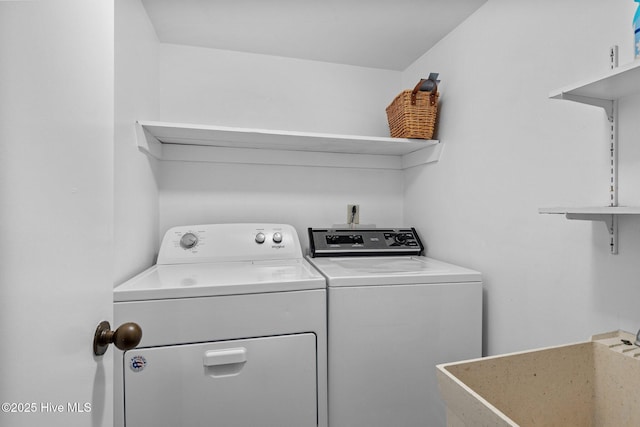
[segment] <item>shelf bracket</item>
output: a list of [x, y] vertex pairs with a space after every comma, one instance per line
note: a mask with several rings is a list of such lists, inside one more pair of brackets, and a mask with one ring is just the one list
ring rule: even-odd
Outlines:
[[565, 213], [566, 219], [576, 220], [601, 221], [605, 223], [609, 237], [610, 254], [618, 254], [618, 222], [617, 215], [609, 214], [587, 214]]
[[615, 109], [613, 100], [602, 99], [583, 96], [565, 93], [561, 93], [558, 97], [560, 99], [567, 100], [590, 105], [600, 107], [604, 109], [606, 115], [609, 122], [614, 122], [614, 113]]

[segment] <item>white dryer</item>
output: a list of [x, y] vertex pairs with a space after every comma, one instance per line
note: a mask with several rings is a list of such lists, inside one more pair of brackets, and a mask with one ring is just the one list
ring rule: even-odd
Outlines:
[[277, 224], [218, 224], [177, 227], [167, 231], [162, 242], [157, 264], [116, 288], [114, 292], [114, 317], [116, 324], [133, 321], [141, 326], [144, 335], [137, 348], [116, 354], [115, 379], [115, 425], [130, 427], [166, 426], [281, 427], [327, 426], [326, 343], [326, 281], [303, 257], [297, 233], [292, 226]]
[[440, 363], [480, 357], [482, 349], [482, 286], [481, 273], [422, 256], [423, 247], [415, 229], [310, 229], [311, 263], [326, 277], [328, 286], [328, 348], [329, 426], [337, 427], [444, 427], [446, 423], [446, 409], [438, 393], [435, 366]]

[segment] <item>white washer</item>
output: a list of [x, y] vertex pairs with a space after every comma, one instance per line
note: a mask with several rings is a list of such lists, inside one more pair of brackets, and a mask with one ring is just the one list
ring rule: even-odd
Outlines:
[[403, 229], [340, 230], [336, 229], [309, 229], [311, 253], [310, 261], [328, 280], [329, 426], [334, 427], [442, 427], [446, 425], [446, 409], [438, 393], [435, 366], [440, 363], [480, 357], [482, 348], [482, 284], [479, 272], [420, 256], [423, 247], [414, 228]]
[[235, 427], [262, 426], [280, 427], [327, 426], [326, 281], [303, 257], [298, 237], [294, 227], [278, 224], [219, 224], [176, 227], [167, 232], [161, 245], [157, 264], [116, 288], [114, 292], [114, 318], [116, 326], [125, 322], [137, 322], [144, 333], [138, 347], [124, 352], [117, 350], [115, 372], [115, 425], [130, 427], [167, 426], [216, 426]]

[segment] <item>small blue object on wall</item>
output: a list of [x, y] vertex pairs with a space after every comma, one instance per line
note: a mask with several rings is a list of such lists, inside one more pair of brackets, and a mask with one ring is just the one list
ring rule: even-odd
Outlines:
[[638, 7], [634, 16], [633, 22], [634, 38], [634, 56], [636, 59], [640, 58], [640, 0], [633, 0], [639, 3]]

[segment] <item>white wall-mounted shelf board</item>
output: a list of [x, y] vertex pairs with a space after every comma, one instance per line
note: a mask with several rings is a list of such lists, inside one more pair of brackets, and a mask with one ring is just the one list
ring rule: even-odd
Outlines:
[[539, 211], [540, 214], [563, 214], [567, 219], [574, 220], [603, 221], [609, 234], [609, 245], [611, 254], [617, 254], [618, 243], [618, 217], [623, 215], [625, 216], [640, 215], [640, 207], [622, 206], [608, 206], [604, 207], [562, 207], [540, 208]]
[[620, 206], [606, 206], [604, 207], [560, 207], [540, 208], [538, 212], [542, 214], [587, 215], [640, 215], [640, 207]]
[[402, 169], [437, 161], [441, 151], [441, 144], [435, 140], [424, 140], [286, 131], [145, 121], [140, 121], [136, 123], [138, 147], [141, 151], [160, 160], [287, 165], [345, 167], [349, 168]]
[[[569, 85], [551, 92], [549, 97], [553, 99], [564, 99], [587, 104], [600, 106], [608, 110], [610, 102], [631, 94], [640, 92], [640, 60], [635, 61], [615, 68], [592, 78]], [[609, 111], [606, 112], [611, 115]]]

